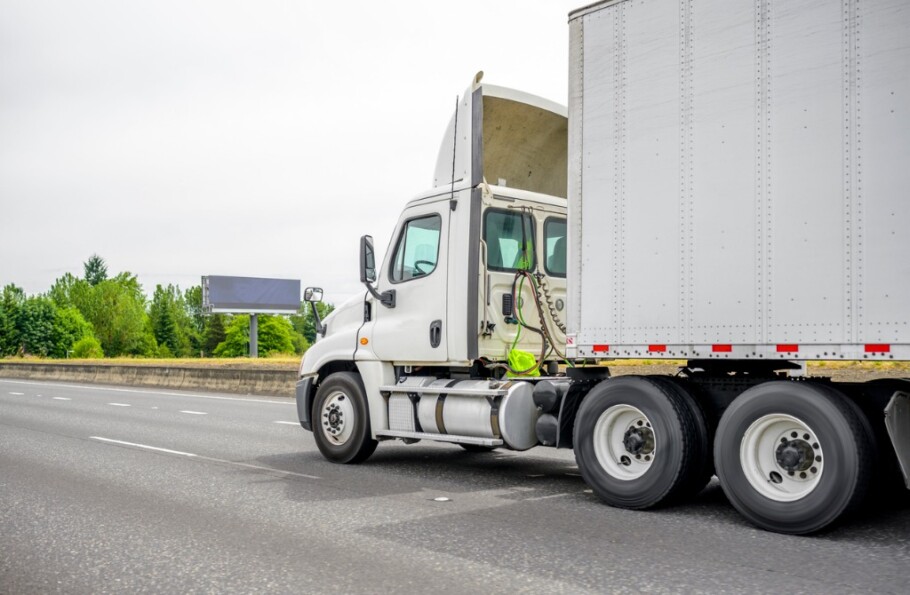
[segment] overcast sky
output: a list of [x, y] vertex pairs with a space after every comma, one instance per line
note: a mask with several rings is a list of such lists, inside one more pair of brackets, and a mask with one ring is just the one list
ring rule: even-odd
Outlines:
[[565, 104], [567, 91], [568, 12], [587, 3], [583, 0], [352, 1], [81, 1], [0, 0], [0, 285], [15, 283], [31, 294], [45, 291], [66, 271], [81, 276], [83, 262], [94, 252], [104, 257], [112, 274], [126, 270], [138, 275], [148, 295], [158, 283], [189, 287], [208, 274], [293, 278], [325, 288], [327, 300], [337, 303], [360, 291], [357, 268], [358, 236], [370, 232], [383, 253], [398, 215], [407, 200], [431, 186], [437, 150], [457, 97], [480, 69], [486, 82], [516, 88]]

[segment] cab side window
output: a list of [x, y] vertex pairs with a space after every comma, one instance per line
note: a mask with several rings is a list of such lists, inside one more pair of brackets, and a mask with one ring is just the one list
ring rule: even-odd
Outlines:
[[550, 275], [556, 277], [566, 277], [566, 234], [567, 236], [566, 220], [557, 218], [548, 218], [544, 224], [544, 228], [545, 258], [544, 263], [546, 272]]
[[434, 271], [437, 264], [441, 231], [441, 216], [434, 214], [413, 219], [407, 221], [396, 244], [390, 277], [393, 283], [403, 282], [428, 275]]
[[518, 212], [489, 209], [484, 216], [484, 239], [487, 249], [487, 265], [489, 269], [503, 271], [533, 270], [535, 265], [534, 230], [534, 223], [530, 215]]

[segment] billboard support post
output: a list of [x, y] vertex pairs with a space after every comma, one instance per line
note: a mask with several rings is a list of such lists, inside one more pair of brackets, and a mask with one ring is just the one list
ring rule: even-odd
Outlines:
[[250, 315], [250, 329], [249, 352], [249, 358], [258, 358], [258, 316], [255, 312]]

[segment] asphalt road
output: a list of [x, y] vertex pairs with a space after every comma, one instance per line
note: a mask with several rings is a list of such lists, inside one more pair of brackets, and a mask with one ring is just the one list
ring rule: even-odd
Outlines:
[[571, 453], [540, 448], [523, 453], [470, 454], [452, 445], [383, 443], [369, 461], [357, 466], [336, 466], [321, 459], [311, 435], [298, 426], [291, 400], [0, 380], [0, 593], [277, 592], [364, 593], [516, 593], [653, 592], [906, 593], [910, 579], [910, 508], [877, 510], [818, 537], [790, 537], [755, 530], [737, 515], [714, 482], [689, 505], [653, 512], [624, 511], [601, 505], [581, 481]]

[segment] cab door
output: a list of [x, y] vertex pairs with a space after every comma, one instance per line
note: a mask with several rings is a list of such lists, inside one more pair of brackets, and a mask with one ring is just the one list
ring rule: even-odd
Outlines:
[[372, 306], [374, 322], [372, 333], [372, 350], [381, 360], [406, 363], [447, 361], [447, 338], [446, 309], [447, 305], [448, 219], [449, 214], [448, 201], [408, 207], [398, 225], [388, 254], [378, 279], [379, 293], [389, 290], [395, 290], [395, 307], [389, 308], [377, 303]]

